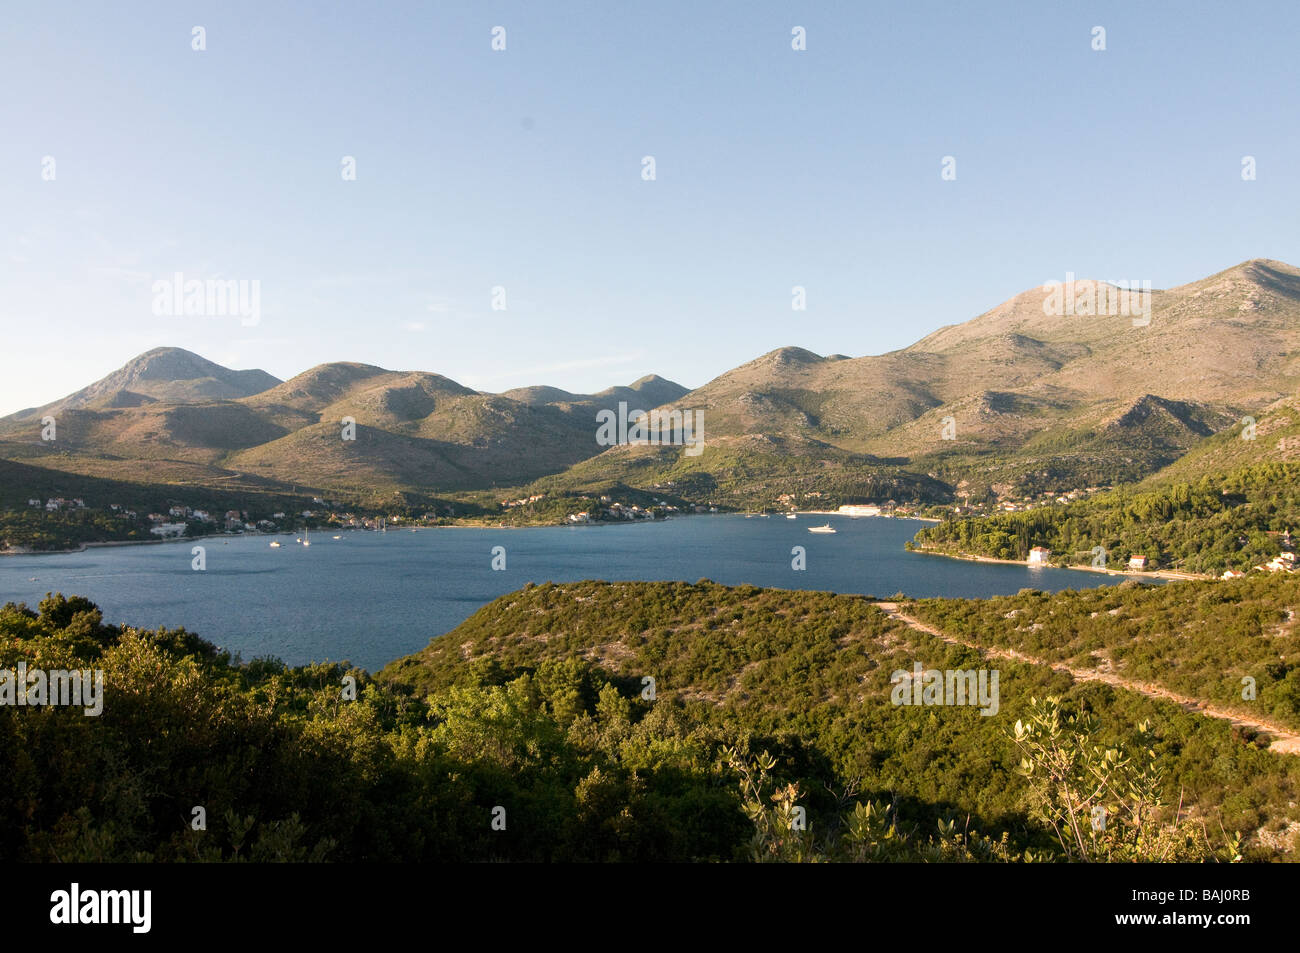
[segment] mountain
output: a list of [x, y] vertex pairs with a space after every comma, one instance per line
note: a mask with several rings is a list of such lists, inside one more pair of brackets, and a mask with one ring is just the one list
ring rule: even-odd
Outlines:
[[[1300, 380], [1300, 268], [1259, 258], [1182, 287], [1149, 292], [1149, 324], [1135, 324], [1133, 315], [1049, 314], [1047, 286], [1036, 287], [967, 322], [942, 328], [899, 352], [856, 358], [824, 357], [797, 347], [780, 348], [723, 374], [679, 400], [682, 406], [704, 409], [711, 447], [748, 435], [789, 441], [816, 471], [839, 452], [891, 462], [975, 493], [1142, 480], [1175, 460], [1210, 435], [1294, 392]], [[583, 464], [583, 479], [593, 480], [604, 466], [614, 475], [626, 471], [626, 452], [609, 452]], [[656, 479], [671, 479], [682, 467], [650, 467]]]
[[[686, 388], [654, 375], [591, 395], [576, 395], [550, 388], [524, 388], [517, 392], [528, 400], [477, 392], [439, 374], [392, 370], [354, 362], [324, 363], [283, 382], [260, 371], [232, 371], [178, 348], [160, 348], [142, 355], [104, 379], [53, 404], [0, 419], [0, 457], [35, 466], [110, 479], [141, 479], [142, 468], [156, 481], [216, 486], [247, 482], [368, 492], [424, 489], [471, 490], [518, 485], [561, 470], [601, 451], [596, 441], [596, 409], [627, 399], [644, 408], [685, 393]], [[48, 413], [57, 416], [57, 440], [41, 441], [39, 419]], [[356, 440], [343, 440], [345, 419], [353, 422]]]
[[58, 415], [71, 409], [113, 409], [139, 407], [157, 403], [189, 403], [246, 397], [268, 390], [281, 382], [263, 370], [231, 370], [184, 349], [172, 347], [160, 347], [141, 354], [113, 373], [81, 390], [43, 407], [20, 411], [2, 420], [37, 420], [46, 415]]
[[1223, 474], [1260, 464], [1300, 462], [1300, 399], [1288, 396], [1200, 442], [1184, 455], [1146, 480], [1145, 485], [1153, 487], [1177, 483], [1192, 483], [1207, 475]]
[[603, 408], [608, 407], [615, 408], [620, 401], [628, 402], [629, 409], [648, 409], [661, 406], [678, 400], [689, 392], [687, 388], [651, 373], [627, 386], [615, 386], [593, 394], [573, 394], [554, 387], [540, 386], [518, 388], [504, 392], [501, 396], [533, 406], [549, 405], [575, 407], [579, 405]]
[[[898, 352], [853, 358], [785, 346], [745, 363], [690, 391], [654, 375], [588, 395], [540, 385], [487, 395], [436, 374], [345, 362], [323, 364], [282, 383], [261, 371], [232, 371], [178, 348], [151, 350], [108, 377], [56, 403], [0, 420], [0, 458], [104, 477], [131, 479], [146, 465], [153, 480], [199, 482], [245, 478], [329, 488], [469, 491], [530, 485], [545, 491], [584, 491], [615, 485], [652, 489], [662, 487], [739, 506], [768, 506], [783, 494], [820, 493], [826, 499], [944, 501], [1142, 481], [1193, 452], [1249, 415], [1264, 420], [1300, 386], [1300, 268], [1257, 258], [1188, 285], [1147, 292], [1141, 315], [1118, 313], [1122, 293], [1112, 285], [1076, 280], [1067, 297], [1048, 285], [1037, 286], [966, 322], [941, 328]], [[630, 410], [687, 409], [703, 411], [706, 453], [688, 456], [678, 447], [597, 445], [596, 412], [622, 403]], [[58, 443], [42, 443], [36, 424], [46, 412], [58, 417]], [[355, 421], [357, 440], [342, 440], [344, 420]]]

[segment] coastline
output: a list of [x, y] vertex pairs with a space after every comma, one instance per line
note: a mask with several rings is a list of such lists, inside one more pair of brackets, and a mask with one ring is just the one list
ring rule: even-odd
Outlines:
[[[285, 530], [274, 532], [242, 533], [215, 533], [196, 536], [173, 537], [154, 539], [93, 541], [82, 543], [73, 548], [42, 550], [10, 549], [0, 550], [0, 557], [49, 556], [81, 553], [93, 548], [178, 544], [208, 539], [220, 539], [225, 540], [253, 538], [273, 538], [295, 535], [300, 530]], [[467, 521], [435, 526], [397, 526], [388, 528], [390, 532], [406, 532], [457, 529], [497, 529], [504, 530], [613, 525], [627, 525], [640, 523], [661, 522], [665, 520], [619, 520], [587, 523], [541, 522], [516, 525]], [[319, 533], [368, 533], [377, 531], [343, 527], [317, 527]], [[689, 514], [694, 515], [721, 515], [717, 514]]]
[[[269, 538], [294, 535], [295, 529], [274, 532], [254, 533], [215, 533], [198, 536], [172, 537], [161, 539], [117, 540], [91, 541], [66, 549], [36, 550], [10, 549], [0, 550], [0, 557], [49, 556], [82, 553], [90, 549], [129, 546], [177, 544], [207, 539], [240, 539], [252, 537]], [[443, 525], [389, 527], [393, 532], [453, 529], [491, 529], [510, 530], [554, 527], [592, 527], [660, 522], [665, 520], [634, 520], [598, 521], [589, 523], [545, 522], [510, 524], [466, 520]], [[929, 523], [941, 523], [939, 519], [917, 516], [851, 516], [836, 511], [800, 510], [795, 512], [797, 516], [837, 516], [852, 519], [888, 519], [911, 520]], [[664, 519], [735, 515], [742, 515], [738, 512], [726, 513], [680, 513]], [[349, 527], [318, 527], [318, 532], [329, 532], [335, 528], [340, 533], [373, 532]], [[771, 514], [772, 518], [784, 518], [784, 514]]]
[[[855, 515], [842, 513], [837, 510], [799, 510], [795, 512], [797, 516], [807, 515], [826, 516], [837, 516], [850, 519], [887, 519], [912, 520], [937, 524], [942, 522], [941, 519], [911, 515], [904, 516], [879, 514], [871, 516]], [[785, 516], [779, 513], [772, 516]]]
[[0, 550], [0, 556], [48, 556], [81, 553], [93, 548], [147, 545], [159, 545], [190, 542], [205, 539], [229, 539], [255, 535], [269, 537], [280, 535], [291, 535], [285, 531], [281, 533], [235, 534], [218, 533], [196, 536], [174, 537], [154, 539], [92, 541], [82, 543], [74, 548], [42, 550], [8, 549]]
[[[1213, 580], [1218, 576], [1174, 570], [1158, 570], [1140, 571], [1107, 569], [1081, 565], [1069, 565], [1065, 566], [1047, 565], [1041, 568], [1063, 569], [1097, 573], [1125, 578], [1158, 578], [1168, 581]], [[979, 562], [1010, 565], [1030, 568], [1024, 560], [1009, 560], [964, 553], [956, 554], [921, 548], [914, 548], [911, 552], [924, 555]]]

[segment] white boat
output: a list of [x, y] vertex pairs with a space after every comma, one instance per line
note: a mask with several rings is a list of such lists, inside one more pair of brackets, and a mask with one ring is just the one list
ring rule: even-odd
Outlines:
[[271, 541], [269, 545], [272, 548], [280, 548], [282, 544], [278, 541]]
[[826, 534], [833, 534], [838, 531], [832, 527], [831, 527], [829, 523], [819, 527], [809, 527], [809, 533]]
[[792, 512], [793, 513], [790, 513], [786, 514], [786, 518], [792, 520], [793, 520], [797, 518], [796, 514]]
[[332, 538], [336, 540], [342, 539], [340, 535], [334, 535]]

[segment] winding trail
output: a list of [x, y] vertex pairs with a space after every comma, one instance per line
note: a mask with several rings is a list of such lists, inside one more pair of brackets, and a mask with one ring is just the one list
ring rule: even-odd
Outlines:
[[1197, 699], [1175, 693], [1157, 685], [1129, 680], [1114, 674], [1100, 672], [1094, 669], [1075, 668], [1061, 662], [1052, 662], [1009, 649], [981, 645], [953, 637], [903, 612], [896, 602], [875, 602], [875, 606], [892, 618], [916, 630], [921, 631], [954, 645], [959, 645], [979, 651], [988, 656], [1046, 667], [1068, 674], [1076, 680], [1101, 682], [1152, 697], [1174, 702], [1189, 712], [1198, 712], [1208, 717], [1227, 721], [1233, 725], [1266, 733], [1273, 739], [1267, 750], [1282, 754], [1300, 755], [1300, 734], [1271, 723], [1248, 719], [1238, 714], [1215, 708]]

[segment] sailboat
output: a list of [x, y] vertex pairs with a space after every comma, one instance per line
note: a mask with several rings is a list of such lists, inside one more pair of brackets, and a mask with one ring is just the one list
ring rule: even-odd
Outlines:
[[309, 530], [306, 526], [304, 529], [304, 536], [301, 542], [304, 547], [309, 547], [311, 544], [309, 538]]
[[826, 534], [833, 534], [838, 531], [829, 525], [831, 524], [827, 523], [825, 525], [818, 527], [809, 527], [809, 533]]

